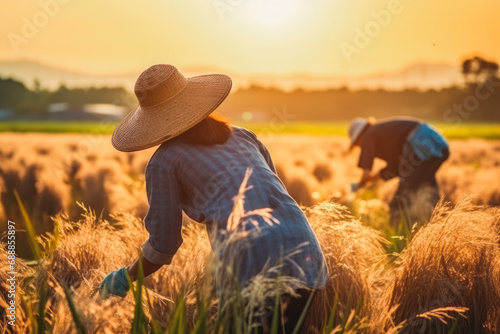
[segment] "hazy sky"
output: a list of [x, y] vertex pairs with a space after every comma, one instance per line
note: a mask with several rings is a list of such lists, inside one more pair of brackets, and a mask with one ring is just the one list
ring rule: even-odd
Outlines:
[[[466, 56], [478, 53], [494, 60], [500, 60], [500, 46], [498, 34], [500, 30], [500, 0], [355, 0], [120, 0], [48, 0], [32, 1], [20, 0], [0, 2], [1, 21], [0, 60], [29, 59], [74, 70], [93, 72], [113, 72], [141, 70], [155, 63], [170, 63], [180, 67], [216, 67], [244, 73], [280, 73], [340, 74], [345, 75], [394, 70], [419, 61], [457, 64]], [[377, 22], [373, 12], [379, 13]]]

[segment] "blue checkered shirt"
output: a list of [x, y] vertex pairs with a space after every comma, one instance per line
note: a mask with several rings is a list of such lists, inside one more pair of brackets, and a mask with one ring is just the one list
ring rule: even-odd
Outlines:
[[[192, 145], [178, 141], [169, 141], [160, 146], [149, 161], [146, 170], [146, 182], [147, 194], [150, 207], [144, 222], [150, 238], [142, 245], [143, 256], [151, 262], [159, 264], [170, 264], [173, 257], [183, 241], [181, 233], [182, 219], [182, 212], [195, 221], [204, 223], [211, 227], [216, 224], [216, 239], [224, 239], [227, 234], [227, 223], [234, 204], [233, 200], [239, 189], [248, 168], [253, 170], [248, 183], [251, 188], [245, 192], [245, 211], [267, 208], [273, 209], [272, 214], [280, 223], [269, 226], [261, 217], [253, 217], [261, 229], [259, 236], [244, 241], [252, 243], [236, 262], [239, 266], [239, 281], [243, 285], [260, 271], [268, 261], [272, 264], [292, 253], [297, 247], [302, 245], [301, 250], [284, 262], [281, 274], [298, 278], [309, 288], [320, 288], [324, 286], [328, 276], [324, 257], [317, 239], [301, 209], [288, 193], [278, 177], [269, 153], [253, 132], [239, 127], [233, 127], [233, 132], [225, 144], [212, 146]], [[251, 229], [254, 224], [247, 224]]]

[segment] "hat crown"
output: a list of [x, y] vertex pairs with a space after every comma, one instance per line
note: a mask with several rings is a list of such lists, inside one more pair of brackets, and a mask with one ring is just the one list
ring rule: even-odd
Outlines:
[[369, 120], [364, 118], [357, 118], [350, 122], [349, 131], [348, 129], [349, 136], [351, 140], [351, 148], [359, 138], [366, 126], [370, 124]]
[[171, 65], [161, 64], [152, 66], [140, 74], [134, 88], [134, 92], [142, 108], [155, 106], [165, 102], [171, 99], [181, 92], [187, 85], [187, 80], [177, 68]]

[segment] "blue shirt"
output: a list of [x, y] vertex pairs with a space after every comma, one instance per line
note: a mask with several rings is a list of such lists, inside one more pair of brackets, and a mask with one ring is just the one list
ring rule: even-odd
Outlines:
[[386, 161], [388, 165], [379, 172], [383, 179], [388, 180], [395, 176], [399, 176], [401, 160], [402, 157], [407, 156], [407, 144], [410, 144], [412, 149], [420, 160], [425, 161], [435, 157], [442, 157], [445, 150], [448, 150], [448, 145], [446, 141], [439, 131], [429, 124], [414, 118], [406, 117], [395, 117], [380, 120], [375, 124], [369, 127], [362, 135], [361, 152], [358, 166], [361, 168], [371, 170], [376, 157]]
[[416, 127], [416, 128], [411, 134], [408, 139], [408, 141], [411, 145], [413, 150], [418, 157], [421, 161], [425, 161], [429, 160], [433, 158], [441, 158], [444, 156], [444, 152], [449, 150], [448, 144], [446, 140], [442, 134], [435, 128], [431, 125], [427, 123], [422, 123]]
[[[227, 236], [227, 223], [234, 204], [233, 199], [237, 194], [248, 168], [253, 169], [247, 185], [252, 187], [245, 192], [244, 207], [246, 212], [270, 207], [273, 216], [280, 223], [269, 225], [258, 214], [251, 217], [260, 229], [258, 236], [241, 241], [249, 243], [249, 247], [244, 247], [245, 251], [237, 254], [240, 284], [244, 285], [249, 279], [259, 273], [267, 263], [272, 265], [285, 258], [281, 274], [298, 278], [307, 286], [313, 288], [320, 288], [324, 286], [328, 277], [325, 260], [317, 239], [306, 217], [298, 205], [290, 196], [277, 175], [269, 153], [265, 147], [251, 131], [233, 126], [233, 132], [224, 144], [211, 146], [189, 144], [178, 141], [168, 141], [160, 146], [149, 161], [146, 170], [146, 182], [147, 194], [150, 207], [145, 220], [146, 228], [150, 234], [149, 239], [143, 245], [143, 256], [151, 262], [159, 264], [169, 264], [182, 242], [181, 230], [182, 224], [182, 212], [194, 220], [216, 228], [217, 233], [211, 242], [224, 240]], [[246, 224], [245, 227], [250, 230], [255, 228], [254, 224]], [[294, 252], [299, 246], [300, 252]]]

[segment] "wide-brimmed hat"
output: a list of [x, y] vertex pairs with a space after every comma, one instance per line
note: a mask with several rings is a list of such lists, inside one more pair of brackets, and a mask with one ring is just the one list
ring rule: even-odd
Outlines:
[[351, 140], [351, 142], [349, 150], [351, 150], [354, 146], [357, 141], [366, 128], [371, 125], [374, 124], [375, 120], [374, 119], [370, 117], [371, 118], [356, 118], [351, 121], [348, 131], [349, 136]]
[[152, 147], [160, 144], [179, 135], [193, 127], [200, 122], [216, 109], [224, 100], [231, 90], [232, 82], [228, 76], [221, 74], [204, 75], [188, 78], [184, 77], [178, 69], [171, 65], [160, 64], [152, 66], [143, 72], [137, 80], [134, 90], [139, 102], [139, 106], [128, 114], [116, 127], [112, 136], [112, 144], [117, 150], [127, 152], [136, 151]]

